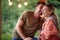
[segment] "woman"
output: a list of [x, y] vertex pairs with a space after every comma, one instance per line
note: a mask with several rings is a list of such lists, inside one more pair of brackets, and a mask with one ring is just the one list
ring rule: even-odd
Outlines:
[[42, 10], [43, 15], [42, 13], [41, 17], [45, 19], [45, 21], [42, 26], [42, 31], [41, 29], [39, 40], [60, 40], [59, 33], [58, 25], [58, 21], [56, 15], [54, 13], [54, 6], [52, 4], [48, 4], [44, 6]]

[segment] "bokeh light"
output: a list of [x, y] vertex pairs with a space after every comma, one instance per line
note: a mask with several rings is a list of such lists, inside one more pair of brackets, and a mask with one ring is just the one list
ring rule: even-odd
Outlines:
[[9, 6], [12, 6], [12, 2], [10, 0], [9, 2]]
[[19, 2], [18, 7], [19, 8], [23, 7], [22, 6]]
[[24, 2], [24, 5], [27, 6], [28, 4], [28, 2]]

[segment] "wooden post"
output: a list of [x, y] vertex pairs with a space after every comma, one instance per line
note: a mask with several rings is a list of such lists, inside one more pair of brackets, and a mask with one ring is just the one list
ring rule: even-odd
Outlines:
[[1, 30], [2, 20], [2, 16], [1, 13], [2, 15], [1, 10], [1, 0], [0, 1], [0, 40], [1, 40]]
[[46, 3], [46, 0], [40, 0], [38, 1]]

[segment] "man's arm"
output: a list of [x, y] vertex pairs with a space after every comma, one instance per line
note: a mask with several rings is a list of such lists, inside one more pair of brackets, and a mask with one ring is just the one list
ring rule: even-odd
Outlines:
[[22, 28], [24, 23], [26, 19], [26, 15], [28, 14], [25, 14], [29, 11], [24, 11], [26, 12], [23, 12], [19, 18], [15, 28], [19, 35], [23, 40], [32, 40], [32, 38], [28, 37], [25, 36], [22, 31], [23, 31]]
[[19, 19], [16, 25], [16, 29], [19, 35], [19, 37], [20, 35], [22, 39], [25, 39], [26, 38], [24, 34], [22, 32], [22, 27], [24, 23], [23, 20]]
[[23, 20], [18, 20], [17, 24], [16, 25], [16, 29], [20, 37], [24, 40], [31, 40], [33, 39], [29, 37], [25, 37], [25, 36], [22, 32], [22, 27], [24, 23]]

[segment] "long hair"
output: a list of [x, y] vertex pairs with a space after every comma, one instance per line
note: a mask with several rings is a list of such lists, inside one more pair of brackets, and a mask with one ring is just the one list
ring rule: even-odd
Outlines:
[[54, 11], [55, 11], [55, 7], [51, 4], [46, 4], [46, 5], [49, 9], [53, 11], [50, 16], [53, 17], [53, 22], [59, 32], [58, 23], [58, 18]]

